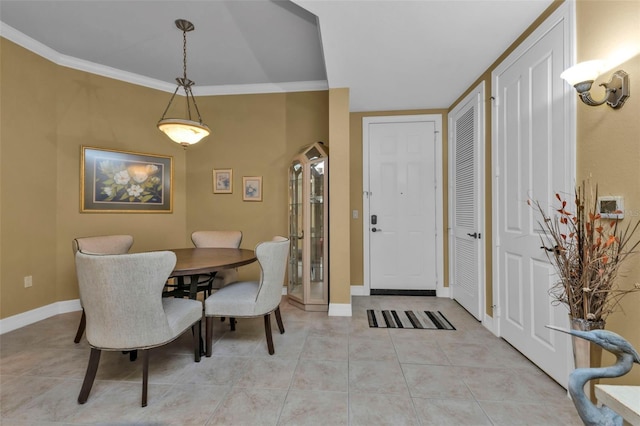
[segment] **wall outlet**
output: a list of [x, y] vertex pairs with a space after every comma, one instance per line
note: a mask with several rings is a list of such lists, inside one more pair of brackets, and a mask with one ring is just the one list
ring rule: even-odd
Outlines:
[[359, 217], [359, 211], [357, 210], [352, 210], [352, 219], [358, 219]]
[[32, 276], [28, 276], [24, 277], [24, 287], [27, 288], [32, 287]]

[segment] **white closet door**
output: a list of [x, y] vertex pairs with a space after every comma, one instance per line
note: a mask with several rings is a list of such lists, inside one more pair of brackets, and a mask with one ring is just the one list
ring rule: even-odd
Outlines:
[[483, 220], [484, 190], [483, 180], [484, 120], [484, 82], [452, 110], [449, 120], [450, 138], [452, 142], [450, 152], [450, 202], [451, 244], [450, 253], [451, 271], [450, 284], [453, 298], [479, 320], [483, 318], [484, 288], [484, 255], [483, 250], [484, 232]]
[[574, 146], [570, 130], [571, 116], [567, 107], [575, 97], [575, 92], [560, 79], [561, 72], [569, 66], [568, 6], [566, 2], [493, 72], [493, 85], [497, 106], [494, 112], [493, 135], [494, 168], [497, 176], [493, 189], [494, 199], [494, 242], [496, 246], [494, 257], [494, 301], [498, 307], [499, 333], [506, 340], [562, 385], [566, 386], [570, 370], [571, 350], [568, 336], [544, 327], [550, 324], [568, 329], [568, 312], [563, 306], [553, 306], [548, 292], [557, 280], [552, 266], [541, 248], [541, 230], [534, 209], [527, 204], [528, 199], [538, 200], [541, 205], [551, 209], [555, 192], [571, 194], [574, 182]]

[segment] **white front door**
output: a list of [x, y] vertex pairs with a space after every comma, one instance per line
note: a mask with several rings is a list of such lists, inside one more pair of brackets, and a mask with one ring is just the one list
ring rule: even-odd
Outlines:
[[366, 233], [368, 237], [368, 265], [369, 289], [394, 292], [406, 290], [417, 291], [436, 290], [438, 278], [438, 265], [441, 259], [436, 237], [438, 229], [438, 209], [442, 210], [442, 198], [437, 195], [439, 160], [437, 153], [440, 124], [431, 116], [409, 116], [365, 119], [364, 130], [368, 166], [367, 215], [364, 219]]
[[484, 245], [485, 237], [483, 220], [484, 200], [484, 166], [484, 114], [485, 86], [483, 82], [455, 107], [449, 115], [449, 139], [450, 143], [449, 158], [449, 195], [450, 209], [449, 213], [450, 235], [450, 285], [453, 298], [457, 301], [478, 320], [482, 320], [484, 313]]
[[545, 328], [546, 324], [568, 328], [568, 311], [561, 306], [552, 306], [548, 291], [557, 279], [553, 269], [541, 247], [540, 228], [534, 209], [527, 204], [528, 199], [536, 200], [551, 209], [555, 192], [571, 195], [574, 182], [574, 149], [570, 107], [575, 94], [560, 78], [560, 73], [570, 65], [569, 44], [569, 6], [566, 2], [493, 72], [493, 95], [496, 105], [493, 118], [493, 167], [496, 174], [494, 189], [494, 296], [499, 322], [499, 334], [558, 382], [565, 386], [571, 369], [570, 341], [567, 335]]

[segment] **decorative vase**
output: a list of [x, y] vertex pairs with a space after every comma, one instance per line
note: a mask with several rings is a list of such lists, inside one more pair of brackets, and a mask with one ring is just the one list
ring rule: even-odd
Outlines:
[[[574, 363], [574, 368], [599, 368], [601, 365], [602, 351], [602, 347], [579, 337], [571, 335]], [[573, 330], [588, 331], [599, 329], [604, 329], [605, 325], [605, 320], [595, 321], [587, 320], [580, 318], [571, 318], [571, 327]], [[595, 391], [595, 385], [598, 384], [598, 380], [591, 380], [585, 384], [584, 390], [586, 395], [590, 397], [591, 401], [596, 404]]]

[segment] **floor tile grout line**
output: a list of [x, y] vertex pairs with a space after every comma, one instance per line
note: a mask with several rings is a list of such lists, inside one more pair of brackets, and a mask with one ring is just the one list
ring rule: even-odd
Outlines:
[[[305, 328], [305, 333], [301, 336], [304, 340], [299, 348], [296, 349], [295, 356], [290, 356], [291, 354], [281, 358], [293, 365], [295, 361], [295, 368], [289, 380], [289, 384], [282, 403], [278, 408], [278, 416], [275, 424], [287, 419], [283, 418], [285, 404], [289, 396], [294, 394], [293, 384], [295, 379], [296, 370], [305, 364], [302, 364], [308, 360], [302, 358], [304, 352], [304, 348], [308, 340], [315, 330], [318, 336], [332, 336], [331, 330], [338, 331], [342, 337], [341, 331], [345, 328], [336, 328], [336, 324], [332, 319], [324, 320], [326, 319], [301, 320], [302, 316], [297, 315], [297, 311], [292, 311], [294, 316], [296, 316], [295, 320]], [[347, 374], [346, 381], [347, 386], [346, 393], [346, 417], [345, 424], [357, 423], [361, 417], [351, 419], [353, 416], [368, 415], [362, 411], [354, 412], [352, 405], [354, 403], [353, 396], [355, 395], [350, 385], [350, 375], [353, 369], [353, 364], [358, 357], [354, 358], [350, 356], [351, 352], [350, 349], [355, 341], [354, 339], [361, 336], [360, 332], [365, 332], [366, 328], [363, 325], [362, 320], [354, 315], [352, 319], [347, 319], [342, 324], [346, 324], [346, 333], [345, 333], [347, 345], [346, 370]], [[419, 408], [421, 412], [424, 407], [419, 407], [417, 402], [419, 399], [414, 398], [409, 389], [408, 376], [402, 367], [406, 364], [409, 365], [414, 363], [400, 363], [400, 351], [401, 347], [396, 339], [395, 330], [387, 330], [386, 334], [393, 346], [394, 356], [394, 362], [400, 366], [403, 375], [403, 379], [412, 405], [414, 409], [414, 413], [419, 424], [427, 424], [419, 412]], [[219, 403], [215, 410], [211, 411], [207, 416], [206, 421], [202, 424], [213, 424], [215, 413], [219, 410], [223, 403], [230, 395], [234, 386], [240, 379], [240, 375], [234, 377], [223, 394], [225, 399], [219, 399]], [[443, 346], [448, 342], [458, 342], [454, 339], [450, 339], [450, 336], [443, 339], [434, 339], [435, 347], [443, 354], [443, 359], [446, 359], [450, 367], [454, 367], [461, 368], [461, 366], [453, 366], [451, 363], [453, 354], [443, 350]], [[465, 322], [457, 323], [453, 324], [460, 330], [466, 331], [461, 343], [468, 342], [472, 343], [476, 340], [470, 334], [471, 330], [475, 330], [475, 324]], [[485, 408], [480, 404], [480, 400], [471, 391], [470, 385], [465, 379], [464, 383], [467, 389], [472, 395], [473, 403], [479, 405], [481, 409], [478, 413], [482, 412], [491, 424], [497, 424], [491, 419], [487, 413], [495, 411], [495, 404], [489, 405], [490, 411], [485, 411]], [[76, 319], [71, 320], [63, 318], [59, 323], [56, 323], [56, 329], [55, 333], [63, 336], [65, 328], [75, 328], [76, 324], [71, 324]], [[265, 358], [260, 356], [260, 345], [264, 343], [263, 339], [256, 342], [251, 353], [243, 354], [242, 357], [247, 359], [244, 361], [249, 363], [252, 358]], [[358, 309], [366, 308], [366, 305], [376, 305], [384, 301], [391, 300], [387, 297], [382, 299], [376, 298], [372, 298], [368, 300], [358, 300]], [[18, 344], [21, 342], [31, 345], [27, 342], [32, 338], [28, 336], [35, 334], [35, 330], [31, 330], [28, 334], [20, 337], [7, 340]], [[176, 346], [171, 348], [165, 355], [172, 356], [171, 354], [180, 355], [184, 355], [183, 343], [180, 343]], [[139, 383], [132, 379], [125, 381], [121, 379], [106, 380], [107, 382], [118, 383], [135, 383], [137, 392]], [[56, 342], [52, 340], [48, 342], [41, 346], [52, 350], [61, 348], [55, 348]], [[25, 363], [20, 366], [20, 376], [13, 375], [14, 378], [19, 377], [23, 374], [27, 374], [29, 370], [22, 369], [28, 365]], [[2, 360], [6, 352], [3, 351], [0, 355], [0, 364], [6, 372], [9, 364], [1, 364]], [[511, 361], [515, 359], [507, 352], [505, 355], [505, 361], [512, 365]], [[419, 357], [411, 355], [416, 360], [414, 365], [423, 365], [427, 366], [433, 364], [422, 364]], [[541, 392], [547, 395], [546, 390], [547, 388], [545, 382], [541, 382], [542, 384]], [[519, 371], [518, 368], [519, 364], [514, 364], [510, 368], [515, 373]], [[463, 314], [457, 311], [450, 318], [454, 320]], [[220, 355], [221, 358], [234, 358], [229, 354]], [[20, 350], [12, 350], [10, 354], [18, 354], [20, 357]], [[442, 302], [444, 307], [448, 306], [446, 300], [437, 302]], [[38, 328], [38, 333], [42, 334], [43, 328]], [[532, 381], [538, 382], [538, 379], [532, 376]], [[386, 354], [388, 349], [383, 349], [382, 354]], [[501, 351], [497, 351], [496, 356], [500, 357]], [[452, 400], [456, 398], [442, 398], [445, 400]], [[79, 378], [77, 379], [67, 379], [72, 380], [80, 381], [83, 379]], [[478, 366], [468, 366], [468, 368], [478, 368]], [[283, 309], [283, 318], [287, 311]], [[88, 346], [80, 349], [84, 350], [88, 350]], [[249, 336], [249, 339], [254, 340], [254, 337]], [[448, 319], [449, 315], [443, 310]], [[409, 309], [416, 309], [413, 305]], [[3, 383], [7, 380], [3, 376]], [[64, 328], [61, 324], [67, 324]], [[47, 343], [52, 344], [49, 348]], [[285, 316], [285, 327], [287, 321]], [[70, 342], [73, 336], [69, 337]], [[470, 337], [472, 340], [465, 340]], [[439, 306], [433, 304], [429, 306]], [[278, 351], [277, 345], [275, 350]], [[324, 330], [320, 327], [325, 327]], [[79, 349], [75, 346], [74, 349]], [[287, 416], [289, 418], [290, 412]], [[206, 419], [202, 417], [203, 421]]]

